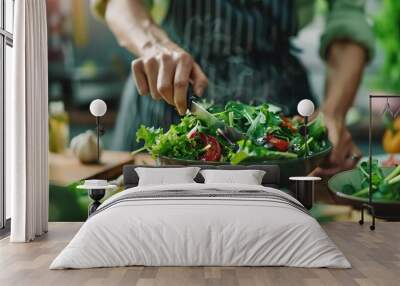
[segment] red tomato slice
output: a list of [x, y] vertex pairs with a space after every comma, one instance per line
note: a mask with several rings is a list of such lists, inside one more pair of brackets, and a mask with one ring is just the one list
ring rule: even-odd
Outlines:
[[267, 135], [266, 140], [270, 143], [279, 151], [280, 151], [284, 152], [288, 150], [289, 146], [289, 142], [285, 140], [280, 139], [272, 135]]
[[221, 147], [219, 143], [215, 137], [201, 133], [199, 133], [201, 141], [205, 144], [205, 146], [209, 145], [210, 146], [202, 157], [201, 160], [208, 161], [219, 161], [221, 158]]

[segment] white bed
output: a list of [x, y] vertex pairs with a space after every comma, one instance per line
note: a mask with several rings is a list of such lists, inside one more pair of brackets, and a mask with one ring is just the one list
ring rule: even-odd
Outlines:
[[[97, 212], [87, 220], [73, 239], [51, 264], [50, 269], [108, 267], [135, 265], [156, 266], [276, 266], [350, 268], [350, 264], [314, 218], [309, 215], [306, 210], [301, 208], [295, 199], [283, 192], [276, 189], [262, 186], [231, 184], [191, 184], [140, 186], [128, 189], [112, 197], [102, 204]], [[174, 196], [137, 197], [137, 194], [156, 194], [177, 190]], [[217, 192], [232, 194], [225, 196], [213, 195]], [[190, 196], [194, 191], [205, 195], [199, 196]], [[260, 197], [252, 196], [253, 192], [260, 193]]]

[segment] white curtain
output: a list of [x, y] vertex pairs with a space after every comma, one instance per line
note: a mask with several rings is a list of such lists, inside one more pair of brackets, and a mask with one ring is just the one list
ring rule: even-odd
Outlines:
[[48, 78], [46, 4], [45, 0], [16, 0], [15, 4], [14, 33], [14, 64], [12, 88], [12, 96], [6, 99], [6, 162], [7, 166], [6, 181], [6, 187], [11, 189], [11, 233], [10, 242], [28, 242], [48, 231], [48, 113], [47, 109], [48, 97]]

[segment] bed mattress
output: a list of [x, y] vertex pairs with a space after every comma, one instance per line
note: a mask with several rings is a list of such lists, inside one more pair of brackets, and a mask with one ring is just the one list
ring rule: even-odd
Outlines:
[[105, 201], [99, 208], [84, 224], [72, 240], [51, 264], [50, 269], [109, 267], [137, 265], [152, 266], [278, 266], [350, 268], [350, 263], [327, 235], [318, 223], [298, 201], [280, 190], [261, 186], [230, 184], [192, 184], [135, 187], [117, 194]]

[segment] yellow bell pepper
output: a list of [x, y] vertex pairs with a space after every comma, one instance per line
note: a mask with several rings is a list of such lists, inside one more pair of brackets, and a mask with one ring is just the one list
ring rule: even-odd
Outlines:
[[395, 119], [393, 123], [393, 127], [386, 130], [383, 137], [383, 147], [386, 153], [400, 153], [400, 117]]

